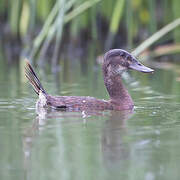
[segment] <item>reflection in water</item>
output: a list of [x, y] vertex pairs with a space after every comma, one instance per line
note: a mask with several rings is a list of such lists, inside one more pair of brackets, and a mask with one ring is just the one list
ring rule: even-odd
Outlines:
[[30, 179], [30, 178], [32, 171], [31, 162], [32, 150], [32, 146], [34, 141], [38, 136], [38, 122], [36, 118], [33, 123], [32, 127], [28, 128], [24, 130], [22, 142], [23, 146], [24, 158], [24, 165], [25, 175], [27, 178], [25, 179]]
[[105, 164], [108, 168], [114, 168], [116, 165], [119, 169], [120, 162], [126, 162], [121, 160], [125, 160], [129, 158], [129, 148], [127, 140], [123, 139], [124, 135], [126, 135], [126, 130], [127, 132], [126, 126], [126, 122], [131, 116], [133, 112], [131, 111], [123, 111], [121, 112], [112, 112], [110, 118], [105, 122], [105, 126], [103, 130], [102, 131], [102, 141], [101, 139], [102, 145], [101, 143], [102, 147], [103, 157]]
[[[122, 112], [110, 112], [105, 116], [109, 118], [104, 123], [103, 127], [99, 133], [100, 137], [99, 142], [95, 142], [100, 144], [100, 150], [101, 156], [105, 169], [110, 168], [114, 169], [115, 167], [120, 168], [121, 162], [129, 158], [129, 149], [128, 144], [123, 138], [127, 131], [126, 126], [126, 122], [131, 116], [133, 112], [131, 111], [124, 111]], [[60, 112], [56, 111], [54, 112], [44, 113], [44, 116], [40, 115], [35, 119], [31, 128], [25, 130], [25, 134], [23, 138], [24, 154], [24, 159], [27, 178], [28, 180], [31, 176], [36, 177], [36, 171], [33, 167], [32, 159], [33, 161], [33, 145], [35, 140], [36, 141], [38, 137], [39, 139], [38, 135], [43, 134], [43, 132], [48, 131], [47, 126], [49, 121], [53, 121], [56, 119], [60, 120], [60, 125], [64, 124], [65, 125], [70, 124], [74, 125], [79, 123], [83, 125], [82, 129], [80, 131], [88, 131], [89, 127], [88, 126], [89, 121], [86, 115], [87, 124], [84, 124], [84, 118], [82, 118], [83, 114], [79, 113], [67, 112]], [[66, 144], [64, 137], [57, 137], [57, 133], [55, 130], [51, 137], [53, 142], [56, 138], [56, 141], [60, 138], [62, 142], [55, 142], [56, 144], [61, 143], [60, 147], [55, 147], [58, 149], [54, 149], [55, 152], [59, 151], [57, 154], [63, 153], [63, 155], [57, 157], [53, 157], [57, 159], [57, 162], [55, 161], [52, 163], [56, 166], [61, 161], [65, 163], [62, 170], [65, 174], [69, 173], [70, 179], [74, 176], [74, 171], [79, 168], [82, 168], [85, 164], [81, 162], [86, 162], [89, 153], [93, 153], [94, 157], [92, 158], [97, 158], [97, 154], [94, 154], [94, 149], [89, 150], [85, 150], [85, 142], [78, 141], [72, 143], [79, 144], [84, 149], [83, 151], [77, 147], [75, 145], [73, 150], [70, 149], [73, 148], [73, 144]], [[79, 163], [76, 167], [71, 165], [73, 164], [74, 164], [73, 159], [76, 159], [79, 158]], [[47, 157], [46, 151], [47, 150], [43, 150], [41, 156]], [[37, 168], [40, 168], [42, 162], [36, 162]], [[99, 169], [100, 168], [98, 164], [91, 165], [95, 166], [93, 168]], [[68, 161], [70, 156], [72, 163]], [[95, 135], [92, 134], [87, 135], [92, 136], [90, 139]], [[94, 114], [94, 116], [98, 116], [101, 114]], [[61, 152], [63, 148], [66, 151]], [[100, 118], [101, 118], [103, 113], [102, 112]], [[92, 117], [92, 114], [88, 116]], [[61, 133], [60, 136], [64, 136]], [[57, 177], [58, 175], [53, 174]], [[85, 153], [85, 156], [82, 155]], [[84, 170], [87, 171], [88, 169]], [[51, 153], [51, 159], [52, 155]]]

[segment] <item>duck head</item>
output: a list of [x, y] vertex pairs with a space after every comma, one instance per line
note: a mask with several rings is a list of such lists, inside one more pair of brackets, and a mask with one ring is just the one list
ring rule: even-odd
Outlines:
[[150, 73], [154, 72], [154, 70], [145, 66], [142, 64], [134, 57], [129, 53], [127, 51], [120, 49], [112, 49], [106, 53], [104, 57], [103, 70], [106, 75], [107, 73], [111, 76], [121, 75], [123, 72], [129, 69], [131, 69], [142, 72], [146, 73]]
[[104, 56], [104, 60], [102, 68], [104, 77], [104, 81], [105, 85], [110, 97], [110, 101], [109, 102], [113, 107], [113, 109], [117, 110], [132, 109], [134, 105], [132, 98], [123, 84], [121, 79], [121, 75], [125, 70], [132, 69], [142, 72], [147, 73], [152, 73], [154, 70], [145, 66], [139, 62], [138, 61], [138, 60], [129, 53], [128, 52], [121, 49], [115, 49], [108, 51]]

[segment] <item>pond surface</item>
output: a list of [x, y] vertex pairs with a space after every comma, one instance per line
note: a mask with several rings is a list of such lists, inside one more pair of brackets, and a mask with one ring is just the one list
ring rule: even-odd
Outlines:
[[[120, 112], [114, 112], [108, 111], [92, 115], [74, 112], [58, 112], [37, 116], [35, 110], [35, 103], [37, 98], [31, 87], [27, 82], [23, 73], [23, 65], [22, 61], [19, 65], [8, 66], [0, 58], [0, 157], [0, 180], [19, 180], [23, 179], [36, 180], [54, 180], [61, 179], [69, 180], [73, 179], [82, 180], [93, 180], [91, 179], [106, 180], [113, 179], [140, 180], [169, 179], [178, 180], [180, 176], [180, 84], [180, 70], [179, 66], [174, 65], [169, 69], [156, 69], [155, 74], [144, 74], [137, 72], [131, 72], [124, 75], [124, 81], [135, 103], [135, 109], [133, 113], [128, 111]], [[93, 58], [82, 67], [78, 61], [70, 61], [66, 60], [61, 62], [62, 69], [58, 75], [54, 76], [47, 70], [44, 74], [41, 70], [36, 69], [45, 88], [50, 94], [57, 95], [87, 95], [105, 99], [109, 98], [104, 87], [100, 66], [93, 67]]]

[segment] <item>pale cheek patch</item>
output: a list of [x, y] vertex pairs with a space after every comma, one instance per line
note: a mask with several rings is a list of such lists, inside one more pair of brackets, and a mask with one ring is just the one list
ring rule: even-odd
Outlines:
[[126, 70], [126, 67], [119, 65], [118, 68], [118, 70], [122, 71]]
[[108, 73], [110, 76], [119, 75], [117, 74], [122, 74], [127, 68], [120, 65], [119, 65], [115, 67], [111, 66], [108, 66], [107, 71], [108, 69]]
[[127, 68], [123, 66], [119, 65], [116, 71], [117, 71], [118, 74], [122, 74]]

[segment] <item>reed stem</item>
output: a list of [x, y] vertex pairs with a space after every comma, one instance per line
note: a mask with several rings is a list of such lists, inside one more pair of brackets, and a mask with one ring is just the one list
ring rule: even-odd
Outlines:
[[134, 56], [138, 56], [140, 54], [146, 49], [149, 47], [158, 40], [166, 34], [174, 29], [180, 25], [180, 18], [179, 18], [175, 20], [164, 27], [155, 33], [150, 37], [147, 39], [136, 48], [132, 53]]

